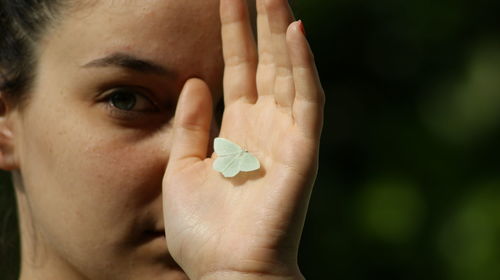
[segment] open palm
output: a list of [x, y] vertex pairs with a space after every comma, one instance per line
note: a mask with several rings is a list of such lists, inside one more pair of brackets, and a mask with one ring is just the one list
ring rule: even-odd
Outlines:
[[297, 250], [311, 189], [316, 176], [320, 130], [321, 132], [324, 96], [311, 52], [302, 30], [301, 22], [295, 22], [286, 0], [257, 0], [258, 48], [252, 35], [245, 0], [221, 0], [222, 35], [225, 65], [224, 82], [224, 97], [225, 107], [220, 136], [240, 145], [259, 159], [261, 166], [259, 170], [240, 174], [233, 178], [225, 178], [211, 167], [216, 155], [206, 159], [212, 113], [211, 94], [206, 84], [197, 78], [187, 81], [180, 98], [175, 121], [174, 142], [163, 184], [163, 205], [167, 243], [171, 254], [192, 279], [208, 278], [221, 279], [226, 275], [233, 277], [238, 274], [251, 275], [287, 276], [292, 278], [300, 274], [297, 267]]

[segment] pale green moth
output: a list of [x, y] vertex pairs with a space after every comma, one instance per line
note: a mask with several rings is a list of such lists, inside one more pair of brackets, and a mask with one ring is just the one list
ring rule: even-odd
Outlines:
[[241, 171], [252, 171], [256, 170], [260, 168], [260, 164], [256, 157], [255, 157], [246, 151], [236, 144], [226, 139], [222, 138], [214, 138], [214, 150], [216, 154], [217, 152], [217, 157], [213, 163], [213, 168], [217, 171], [221, 172], [224, 177], [233, 177]]

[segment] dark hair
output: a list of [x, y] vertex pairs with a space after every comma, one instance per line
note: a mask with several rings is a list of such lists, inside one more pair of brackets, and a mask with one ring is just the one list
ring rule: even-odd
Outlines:
[[20, 261], [20, 239], [19, 226], [14, 187], [10, 183], [10, 173], [0, 170], [0, 275], [2, 280], [19, 279]]
[[39, 41], [43, 34], [54, 21], [60, 10], [63, 0], [0, 0], [0, 91], [7, 100], [15, 104], [21, 103], [26, 98], [25, 93], [29, 90], [33, 83], [36, 67], [36, 50], [35, 45]]

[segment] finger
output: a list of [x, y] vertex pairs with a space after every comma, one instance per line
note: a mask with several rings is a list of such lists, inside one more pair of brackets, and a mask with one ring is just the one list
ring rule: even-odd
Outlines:
[[259, 58], [257, 70], [257, 86], [258, 96], [272, 95], [273, 93], [275, 74], [275, 68], [273, 54], [273, 49], [271, 33], [269, 28], [268, 17], [265, 5], [265, 0], [256, 0], [257, 19], [258, 49]]
[[293, 16], [287, 0], [266, 0], [266, 8], [268, 16], [269, 26], [272, 38], [273, 56], [276, 69], [274, 87], [274, 94], [277, 104], [284, 107], [291, 107], [294, 100], [294, 86], [292, 68], [287, 48], [286, 37], [286, 32], [288, 27], [293, 20]]
[[207, 84], [203, 81], [199, 79], [193, 78], [186, 82], [179, 98], [175, 115], [173, 141], [170, 157], [170, 162], [176, 164], [181, 163], [182, 161], [195, 159], [202, 160], [207, 157], [207, 151], [212, 115], [212, 100], [210, 91]]
[[222, 36], [223, 52], [225, 64], [224, 83], [224, 99], [226, 106], [235, 101], [240, 99], [254, 104], [257, 98], [256, 81], [257, 53], [248, 13], [248, 9], [244, 0], [221, 0], [220, 5], [220, 12], [222, 27]]
[[295, 90], [295, 100], [293, 106], [293, 110], [294, 118], [298, 125], [311, 134], [317, 136], [321, 130], [323, 109], [325, 96], [321, 84], [315, 63], [313, 54], [307, 41], [302, 21], [298, 21], [291, 24], [287, 32], [287, 36], [288, 50], [290, 55], [293, 71]]

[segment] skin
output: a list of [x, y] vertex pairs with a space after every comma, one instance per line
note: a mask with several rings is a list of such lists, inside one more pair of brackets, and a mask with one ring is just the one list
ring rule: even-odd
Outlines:
[[[258, 47], [252, 36], [248, 13], [244, 0], [199, 1], [152, 1], [95, 1], [87, 5], [78, 5], [66, 11], [55, 27], [47, 32], [38, 46], [38, 63], [36, 80], [26, 108], [15, 107], [2, 97], [3, 110], [0, 120], [0, 168], [12, 171], [19, 208], [22, 249], [21, 280], [44, 279], [303, 279], [297, 265], [297, 251], [312, 186], [316, 175], [324, 96], [311, 53], [299, 21], [295, 23], [286, 0], [257, 0]], [[261, 162], [261, 169], [228, 179], [212, 169], [212, 162], [217, 156], [210, 151], [211, 140], [218, 132], [212, 121], [212, 107], [223, 93], [225, 106], [219, 135], [239, 144], [256, 156]], [[167, 71], [140, 69], [99, 63], [101, 58], [115, 54], [125, 54], [156, 63]], [[136, 107], [128, 111], [114, 107], [108, 98], [119, 85], [138, 95]], [[164, 229], [165, 236], [150, 232]]]

